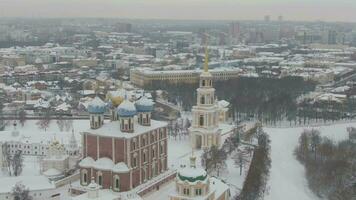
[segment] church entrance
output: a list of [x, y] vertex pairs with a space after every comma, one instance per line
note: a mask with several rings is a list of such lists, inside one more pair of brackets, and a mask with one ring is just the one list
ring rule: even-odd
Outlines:
[[195, 144], [196, 149], [201, 149], [202, 147], [202, 136], [200, 135], [196, 135], [195, 139], [196, 145]]

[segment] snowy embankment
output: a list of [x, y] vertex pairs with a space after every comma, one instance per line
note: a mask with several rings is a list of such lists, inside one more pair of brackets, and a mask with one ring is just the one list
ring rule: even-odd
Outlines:
[[347, 138], [348, 134], [346, 128], [352, 126], [356, 127], [356, 123], [347, 123], [343, 124], [339, 124], [326, 126], [312, 127], [284, 128], [263, 128], [270, 135], [271, 143], [271, 153], [272, 165], [270, 177], [267, 188], [268, 186], [270, 189], [269, 194], [266, 195], [265, 200], [281, 200], [285, 199], [292, 200], [318, 200], [319, 198], [314, 195], [308, 187], [306, 178], [305, 177], [305, 170], [303, 165], [296, 160], [293, 151], [297, 145], [299, 136], [304, 129], [312, 128], [320, 130], [322, 136], [326, 136], [336, 142]]

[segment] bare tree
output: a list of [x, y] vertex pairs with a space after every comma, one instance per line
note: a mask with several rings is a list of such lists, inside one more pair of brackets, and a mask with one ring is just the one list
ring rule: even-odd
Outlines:
[[321, 142], [320, 132], [318, 130], [314, 129], [312, 129], [311, 132], [310, 136], [311, 138], [311, 146], [314, 153], [314, 158], [316, 161], [317, 157], [317, 150], [319, 146], [319, 145]]
[[16, 184], [13, 188], [11, 193], [13, 197], [14, 200], [31, 200], [33, 199], [31, 195], [30, 197], [29, 191], [23, 184], [19, 182], [20, 183], [16, 183]]
[[22, 152], [21, 150], [17, 150], [14, 155], [12, 159], [11, 166], [12, 166], [13, 174], [16, 176], [20, 175], [22, 171], [23, 167], [23, 159]]
[[11, 157], [9, 149], [8, 147], [8, 143], [6, 142], [2, 144], [2, 149], [4, 168], [5, 169], [7, 170], [10, 176], [11, 176], [11, 171], [12, 155]]
[[37, 124], [40, 129], [42, 129], [46, 131], [49, 126], [51, 118], [50, 120], [50, 113], [48, 112], [46, 112], [44, 118], [38, 121]]
[[248, 152], [244, 151], [239, 149], [233, 156], [234, 161], [235, 165], [239, 167], [240, 169], [240, 175], [242, 175], [242, 170], [244, 166], [248, 163]]
[[22, 127], [24, 126], [26, 120], [26, 116], [27, 114], [25, 110], [21, 110], [19, 113], [19, 120]]

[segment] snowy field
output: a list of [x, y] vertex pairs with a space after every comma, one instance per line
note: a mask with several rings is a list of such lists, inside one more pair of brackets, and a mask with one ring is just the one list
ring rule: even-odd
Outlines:
[[[38, 142], [44, 140], [51, 140], [55, 138], [61, 142], [66, 143], [69, 139], [71, 135], [72, 131], [73, 131], [77, 140], [80, 146], [80, 132], [86, 130], [90, 128], [89, 120], [73, 120], [73, 127], [69, 130], [65, 130], [61, 131], [57, 123], [57, 120], [51, 120], [47, 129], [40, 129], [37, 124], [38, 120], [27, 120], [23, 126], [17, 122], [16, 128], [19, 132], [19, 136], [23, 138], [31, 138], [27, 140], [34, 142]], [[13, 140], [11, 137], [11, 133], [14, 129], [13, 125], [13, 121], [9, 121], [9, 125], [6, 126], [4, 131], [0, 131], [0, 135], [4, 136], [0, 139], [9, 141]]]
[[345, 124], [339, 124], [326, 126], [312, 127], [286, 128], [263, 128], [271, 136], [271, 151], [272, 167], [268, 186], [270, 190], [268, 195], [266, 195], [265, 200], [281, 200], [285, 199], [292, 200], [318, 200], [319, 198], [314, 195], [307, 185], [307, 181], [305, 177], [305, 173], [304, 166], [296, 160], [293, 154], [294, 149], [297, 145], [299, 136], [304, 129], [312, 128], [317, 129], [321, 132], [321, 136], [326, 136], [334, 141], [338, 141], [349, 138], [346, 128], [352, 126], [356, 127], [356, 123], [347, 123]]

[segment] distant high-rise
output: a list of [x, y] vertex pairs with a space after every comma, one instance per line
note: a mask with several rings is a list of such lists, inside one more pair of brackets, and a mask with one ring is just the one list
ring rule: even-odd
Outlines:
[[121, 33], [127, 33], [132, 31], [132, 25], [129, 23], [117, 23], [115, 26], [115, 31]]
[[229, 31], [230, 35], [234, 37], [238, 37], [240, 34], [240, 23], [238, 22], [233, 22], [231, 23], [230, 24]]
[[270, 16], [268, 15], [267, 14], [264, 18], [265, 23], [266, 22], [270, 22]]
[[283, 21], [283, 16], [279, 15], [281, 16], [278, 16], [278, 21], [281, 22]]

